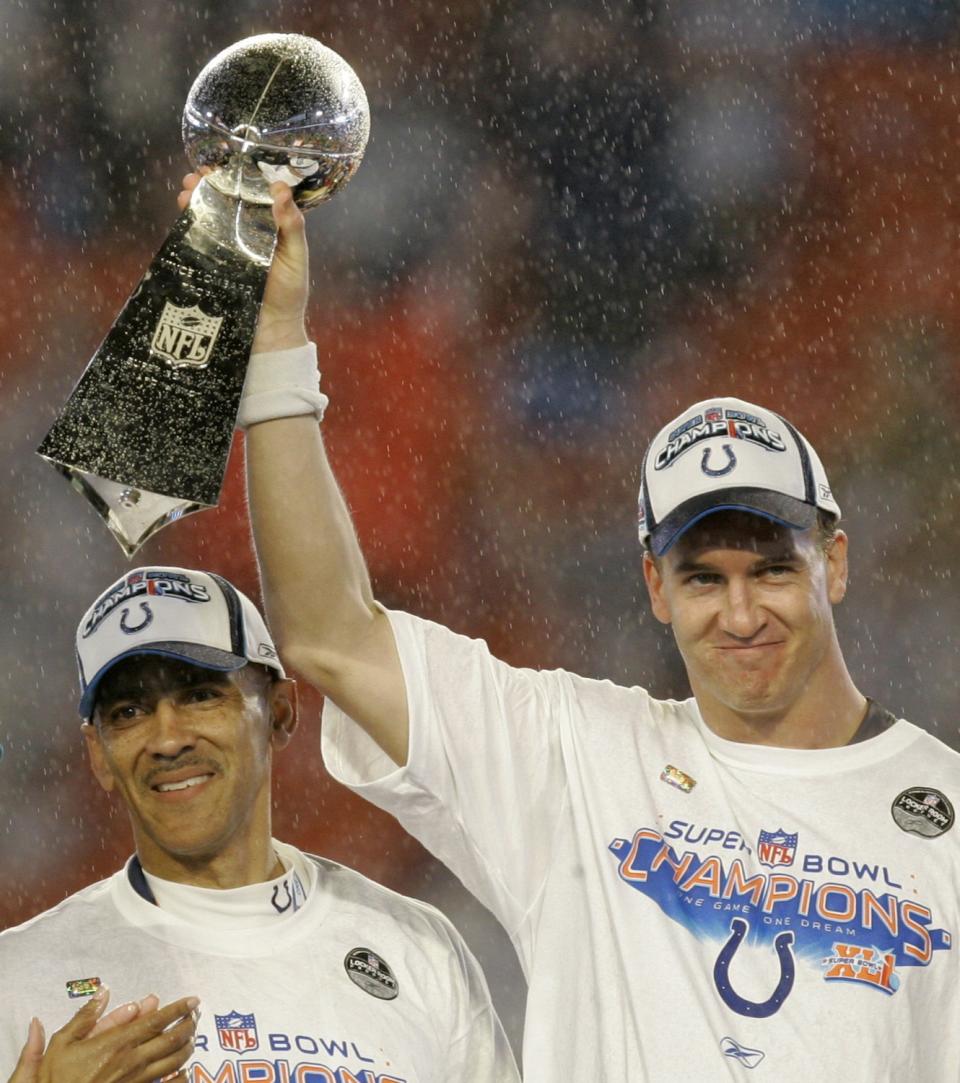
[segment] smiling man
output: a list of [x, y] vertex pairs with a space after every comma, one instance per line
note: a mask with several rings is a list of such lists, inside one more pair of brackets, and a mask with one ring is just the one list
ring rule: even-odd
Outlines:
[[568, 1077], [622, 1082], [739, 1079], [757, 1067], [782, 1083], [840, 1079], [868, 1083], [919, 1073], [934, 1082], [960, 1079], [960, 1030], [942, 1025], [959, 1007], [960, 968], [953, 940], [960, 926], [960, 868], [954, 810], [960, 797], [960, 756], [861, 694], [845, 666], [832, 615], [846, 592], [848, 544], [824, 469], [811, 446], [786, 420], [760, 406], [721, 396], [693, 405], [657, 434], [644, 461], [640, 505], [644, 574], [655, 618], [672, 626], [694, 695], [681, 703], [567, 673], [515, 669], [492, 657], [485, 645], [410, 614], [387, 611], [377, 603], [307, 399], [317, 391], [310, 352], [292, 334], [286, 350], [257, 367], [261, 396], [275, 383], [275, 398], [247, 431], [250, 504], [267, 605], [286, 659], [327, 696], [322, 747], [333, 776], [393, 814], [494, 912], [512, 938], [529, 983], [522, 1066], [528, 1083]]
[[844, 599], [847, 577], [847, 536], [833, 529], [826, 518], [816, 527], [802, 531], [743, 511], [718, 511], [693, 526], [658, 559], [651, 553], [644, 560], [644, 571], [655, 617], [672, 627], [696, 701], [715, 732], [731, 740], [799, 748], [829, 747], [847, 742], [865, 713], [867, 704], [849, 676], [834, 629], [831, 607]]
[[[136, 850], [125, 868], [24, 925], [0, 934], [0, 969], [9, 993], [0, 1025], [0, 1080], [13, 1071], [26, 1034], [40, 1056], [43, 1046], [33, 1015], [61, 1029], [34, 1076], [20, 1063], [14, 1083], [145, 1083], [189, 1059], [178, 1079], [194, 1083], [420, 1083], [449, 1079], [516, 1082], [516, 1069], [478, 966], [455, 931], [436, 910], [375, 885], [357, 873], [271, 838], [271, 778], [274, 757], [288, 745], [296, 725], [295, 697], [263, 620], [251, 601], [225, 580], [208, 572], [147, 566], [124, 575], [96, 600], [79, 623], [76, 645], [80, 671], [82, 729], [94, 775], [102, 787], [119, 798], [129, 817]], [[138, 1006], [127, 1023], [114, 1010], [111, 1028], [83, 1043], [83, 1039], [105, 1003], [104, 986]], [[69, 1021], [80, 1001], [94, 995], [101, 1001], [96, 1010]], [[145, 985], [157, 994], [135, 1002]], [[172, 1038], [156, 1038], [170, 1023]]]
[[645, 574], [653, 615], [672, 628], [694, 695], [684, 702], [658, 701], [645, 691], [554, 671], [511, 668], [490, 655], [486, 646], [410, 614], [384, 611], [374, 602], [314, 425], [300, 417], [265, 421], [249, 432], [250, 495], [266, 595], [288, 661], [325, 692], [324, 754], [334, 775], [394, 814], [500, 918], [516, 947], [530, 986], [523, 1056], [524, 1079], [532, 1083], [564, 1077], [617, 1081], [736, 1080], [760, 1065], [780, 1082], [845, 1079], [873, 1083], [916, 1070], [927, 1081], [957, 1081], [960, 1035], [941, 1021], [958, 1008], [958, 853], [955, 808], [960, 795], [960, 758], [947, 747], [862, 695], [846, 669], [832, 617], [847, 585], [847, 539], [820, 459], [800, 433], [764, 407], [719, 397], [692, 406], [654, 437], [644, 463], [639, 512]]
[[[835, 1080], [866, 1083], [917, 1075], [936, 1082], [960, 1080], [960, 1029], [949, 1025], [960, 1000], [960, 962], [952, 943], [960, 923], [960, 854], [954, 809], [960, 796], [960, 757], [939, 741], [862, 695], [846, 670], [832, 617], [846, 590], [848, 544], [823, 466], [811, 446], [785, 419], [762, 407], [722, 396], [695, 404], [664, 426], [651, 443], [642, 467], [640, 521], [644, 571], [654, 615], [673, 628], [694, 695], [679, 703], [565, 672], [516, 669], [492, 657], [485, 644], [408, 613], [388, 612], [377, 600], [317, 425], [326, 407], [304, 325], [308, 280], [303, 218], [283, 184], [272, 187], [280, 240], [272, 273], [271, 346], [253, 357], [239, 417], [246, 430], [250, 508], [268, 608], [285, 659], [327, 696], [322, 747], [330, 770], [359, 793], [392, 812], [494, 912], [511, 936], [529, 982], [523, 1064], [526, 1083], [576, 1078], [615, 1083], [740, 1080], [749, 1072], [784, 1083]], [[200, 178], [187, 177], [181, 205]]]

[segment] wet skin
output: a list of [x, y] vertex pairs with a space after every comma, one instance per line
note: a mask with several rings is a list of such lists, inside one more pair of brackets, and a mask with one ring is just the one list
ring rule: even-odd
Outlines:
[[823, 549], [814, 528], [800, 532], [747, 513], [721, 512], [700, 521], [659, 560], [645, 556], [644, 572], [655, 617], [671, 625], [694, 693], [707, 724], [721, 736], [734, 740], [791, 747], [829, 747], [846, 743], [866, 711], [866, 701], [850, 680], [836, 637], [832, 608], [844, 598], [847, 581], [847, 540], [842, 531]]
[[273, 751], [285, 746], [296, 722], [289, 681], [271, 682], [261, 667], [250, 665], [234, 672], [222, 673], [159, 656], [139, 655], [117, 665], [101, 682], [94, 722], [83, 727], [94, 774], [105, 790], [119, 794], [127, 808], [143, 868], [163, 878], [212, 887], [230, 887], [269, 879], [277, 863], [270, 845], [270, 782]]

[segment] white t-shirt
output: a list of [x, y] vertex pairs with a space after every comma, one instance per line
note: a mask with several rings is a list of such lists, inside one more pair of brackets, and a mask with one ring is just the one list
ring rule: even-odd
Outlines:
[[958, 927], [960, 865], [953, 807], [960, 799], [960, 756], [902, 719], [877, 737], [844, 747], [817, 751], [752, 746], [721, 740], [706, 727], [694, 702], [657, 701], [645, 691], [553, 672], [514, 669], [493, 658], [483, 643], [405, 614], [390, 613], [407, 687], [411, 722], [409, 764], [400, 770], [333, 703], [326, 706], [322, 749], [331, 772], [354, 790], [393, 813], [491, 909], [510, 934], [529, 982], [523, 1065], [525, 1083], [571, 1079], [606, 1081], [757, 1080], [869, 1083], [893, 1079], [960, 1080], [960, 966], [951, 941]]
[[53, 909], [0, 935], [0, 1081], [9, 1078], [26, 1036], [31, 1015], [39, 1015], [49, 1035], [71, 1017], [91, 990], [87, 978], [110, 986], [112, 1007], [154, 991], [164, 1003], [192, 994], [201, 998], [197, 1045], [189, 1064], [189, 1083], [439, 1083], [450, 1079], [518, 1083], [518, 1073], [478, 965], [450, 923], [433, 908], [390, 891], [346, 868], [277, 843], [273, 844], [288, 872], [270, 883], [223, 892], [145, 881], [164, 905], [155, 905], [133, 888], [128, 868], [75, 894]]

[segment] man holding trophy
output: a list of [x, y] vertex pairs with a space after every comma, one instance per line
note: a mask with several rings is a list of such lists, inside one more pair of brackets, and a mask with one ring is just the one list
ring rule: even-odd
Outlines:
[[[451, 924], [430, 906], [397, 895], [342, 867], [271, 838], [271, 762], [290, 741], [297, 721], [295, 694], [260, 613], [232, 584], [210, 572], [143, 566], [126, 574], [92, 601], [77, 630], [82, 732], [98, 784], [120, 798], [130, 820], [136, 851], [124, 869], [19, 927], [0, 933], [0, 969], [7, 989], [0, 1019], [0, 1078], [17, 1083], [345, 1083], [519, 1083], [516, 1066], [478, 965]], [[318, 386], [302, 386], [307, 257], [301, 209], [328, 197], [357, 167], [368, 125], [362, 88], [344, 61], [318, 43], [296, 35], [261, 35], [225, 50], [197, 77], [183, 120], [192, 160], [205, 174], [189, 176], [179, 221], [103, 343], [40, 450], [94, 506], [128, 554], [164, 524], [215, 501], [239, 402], [241, 424], [253, 425], [275, 411], [323, 413]], [[139, 399], [159, 386], [174, 404], [150, 432]], [[106, 1014], [111, 990], [126, 1001]], [[251, 343], [257, 360], [243, 383]]]
[[818, 456], [787, 420], [760, 406], [721, 396], [691, 406], [657, 433], [643, 462], [640, 513], [643, 570], [654, 617], [672, 627], [694, 695], [681, 703], [560, 671], [516, 669], [491, 656], [484, 643], [377, 603], [346, 506], [329, 466], [310, 397], [318, 392], [312, 352], [299, 333], [296, 281], [307, 273], [293, 204], [283, 200], [277, 212], [290, 223], [288, 330], [250, 370], [262, 406], [246, 435], [249, 503], [267, 607], [284, 660], [325, 694], [322, 746], [330, 774], [394, 815], [500, 919], [516, 948], [529, 983], [522, 1066], [527, 1081], [569, 1078], [615, 1081], [737, 1080], [758, 1067], [782, 1082], [842, 1078], [870, 1083], [916, 1072], [943, 1082], [957, 1080], [960, 1038], [943, 1025], [943, 1006], [957, 1003], [956, 932], [960, 922], [955, 804], [960, 798], [960, 757], [936, 739], [863, 696], [847, 671], [832, 615], [847, 590], [847, 537], [837, 526], [841, 514]]

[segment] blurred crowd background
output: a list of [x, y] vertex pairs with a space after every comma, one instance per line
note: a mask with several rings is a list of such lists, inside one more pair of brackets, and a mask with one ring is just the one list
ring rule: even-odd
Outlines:
[[[952, 577], [960, 535], [960, 296], [957, 291], [960, 217], [960, 4], [948, 0], [494, 0], [486, 5], [456, 0], [333, 0], [324, 6], [283, 0], [0, 0], [0, 257], [5, 268], [0, 315], [0, 598], [0, 743], [0, 926], [21, 921], [116, 867], [129, 853], [128, 826], [88, 777], [77, 727], [72, 636], [79, 614], [128, 564], [95, 514], [33, 451], [176, 216], [175, 195], [185, 168], [179, 116], [192, 79], [216, 52], [244, 36], [267, 31], [308, 32], [338, 50], [358, 71], [371, 101], [372, 134], [364, 165], [345, 191], [309, 215], [314, 289], [310, 318], [332, 404], [324, 429], [382, 599], [483, 638], [508, 661], [643, 684], [662, 697], [688, 694], [671, 638], [646, 612], [635, 529], [641, 450], [662, 423], [690, 401], [726, 393], [760, 401], [788, 415], [812, 440], [826, 463], [851, 536], [852, 586], [838, 623], [855, 679], [865, 692], [958, 748], [960, 592]], [[478, 952], [514, 1041], [521, 1028], [522, 980], [504, 936], [458, 885], [389, 819], [333, 785], [317, 756], [319, 701], [307, 691], [297, 749], [281, 762], [276, 795], [276, 834], [448, 909]], [[242, 440], [237, 441], [221, 506], [166, 529], [140, 552], [138, 561], [210, 567], [259, 596], [242, 495]]]

